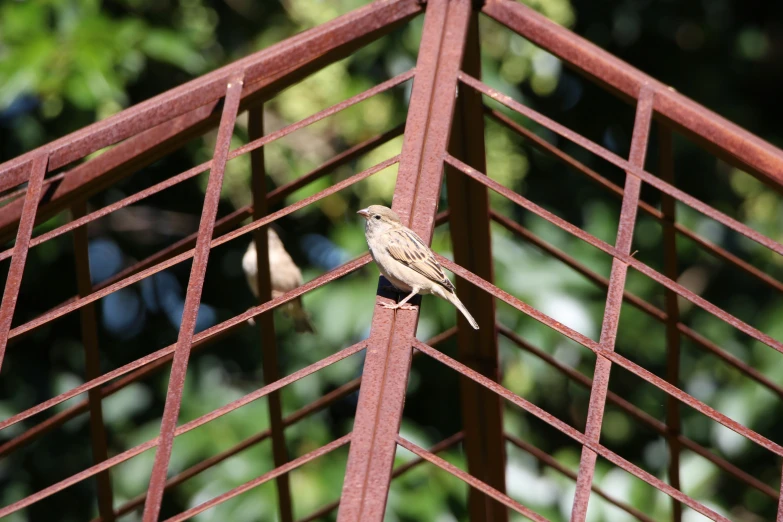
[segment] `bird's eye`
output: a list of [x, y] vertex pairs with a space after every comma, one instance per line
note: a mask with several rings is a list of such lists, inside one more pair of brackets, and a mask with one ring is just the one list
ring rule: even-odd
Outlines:
[[379, 220], [381, 219], [381, 216], [380, 215], [376, 215], [375, 214], [374, 219]]

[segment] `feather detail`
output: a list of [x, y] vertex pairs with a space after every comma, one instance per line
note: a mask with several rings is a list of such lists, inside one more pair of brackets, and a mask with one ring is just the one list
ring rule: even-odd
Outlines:
[[440, 264], [420, 237], [411, 230], [403, 228], [396, 228], [386, 232], [387, 246], [387, 251], [394, 259], [441, 286], [449, 292], [454, 293], [455, 288], [444, 272]]

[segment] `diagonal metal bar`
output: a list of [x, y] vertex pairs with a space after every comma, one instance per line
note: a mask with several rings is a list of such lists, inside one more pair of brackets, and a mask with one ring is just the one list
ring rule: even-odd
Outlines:
[[[274, 319], [274, 315], [270, 312], [260, 315], [256, 321], [261, 343], [263, 380], [266, 384], [279, 380], [279, 369]], [[268, 248], [268, 227], [262, 227], [253, 231], [253, 240], [257, 257], [256, 285], [259, 303], [269, 302], [272, 297], [271, 272]], [[264, 147], [251, 151], [251, 188], [253, 200], [253, 220], [259, 220], [268, 214], [267, 195], [267, 179], [265, 167]], [[275, 392], [268, 396], [268, 400], [274, 463], [276, 468], [282, 467], [288, 460], [280, 394]], [[293, 522], [293, 514], [290, 483], [288, 473], [281, 473], [276, 478], [279, 511], [282, 522]], [[251, 141], [261, 138], [263, 134], [263, 106], [248, 111], [248, 133]]]
[[347, 444], [351, 439], [351, 435], [348, 434], [309, 453], [252, 480], [225, 493], [166, 520], [165, 522], [178, 522], [186, 520], [215, 506], [250, 490], [262, 484], [287, 473], [311, 461]]
[[[524, 441], [513, 435], [505, 434], [506, 439], [519, 448], [531, 454], [544, 465], [552, 468], [569, 478], [576, 481], [577, 475], [550, 455], [529, 443]], [[639, 520], [646, 522], [655, 522], [649, 517], [632, 506], [614, 498], [597, 486], [593, 484], [591, 488], [593, 492], [613, 505], [621, 509]]]
[[453, 157], [447, 156], [444, 161], [456, 167], [464, 173], [526, 209], [593, 246], [622, 261], [661, 285], [674, 291], [679, 295], [683, 297], [751, 337], [769, 346], [779, 352], [783, 353], [783, 344], [775, 339], [742, 321], [709, 302], [672, 280], [652, 269], [632, 256], [619, 251], [615, 248], [537, 205], [528, 199], [507, 188]]
[[[494, 120], [512, 131], [524, 137], [529, 144], [546, 154], [553, 156], [562, 162], [585, 175], [599, 186], [608, 190], [612, 194], [621, 198], [624, 193], [623, 188], [617, 185], [584, 164], [575, 159], [532, 131], [514, 121], [503, 113], [485, 106], [485, 112]], [[706, 251], [758, 279], [776, 291], [783, 293], [783, 282], [754, 266], [723, 248], [704, 239], [682, 224], [674, 222], [673, 227], [678, 233], [689, 239]], [[663, 213], [653, 206], [641, 200], [638, 205], [643, 211], [665, 225], [667, 220]], [[663, 179], [668, 182], [671, 180]]]
[[[591, 281], [604, 288], [608, 288], [609, 284], [608, 278], [596, 273], [577, 261], [572, 257], [544, 241], [520, 224], [504, 216], [492, 211], [492, 218], [506, 229], [528, 241], [567, 265], [571, 267]], [[747, 363], [700, 335], [682, 322], [677, 322], [676, 327], [679, 332], [699, 347], [719, 357], [745, 375], [761, 384], [783, 399], [783, 388]], [[635, 307], [658, 321], [664, 323], [668, 320], [666, 313], [634, 294], [626, 290], [624, 294], [624, 299]]]
[[[447, 165], [446, 170], [451, 236], [455, 262], [489, 281], [494, 281], [491, 242], [488, 188]], [[468, 379], [462, 377], [459, 381], [462, 420], [465, 437], [464, 445], [469, 473], [501, 492], [505, 492], [505, 445], [496, 443], [503, 438], [503, 414], [501, 398]], [[460, 361], [493, 380], [498, 380], [500, 375], [497, 331], [495, 327], [495, 299], [458, 277], [456, 283], [457, 293], [463, 302], [469, 303], [479, 326], [479, 330], [472, 329], [462, 315], [457, 313], [459, 331], [457, 344]], [[471, 89], [461, 89], [458, 94], [449, 151], [481, 172], [486, 172], [486, 155], [484, 141], [483, 105], [480, 94]], [[488, 522], [504, 522], [508, 520], [508, 509], [476, 488], [469, 488], [468, 508], [470, 519]], [[478, 12], [474, 12], [470, 17], [462, 69], [475, 76], [479, 76], [481, 71]]]
[[[365, 349], [368, 341], [364, 340], [342, 350], [273, 383], [265, 386], [185, 424], [175, 429], [174, 435], [179, 436], [240, 408], [288, 385], [355, 354]], [[160, 436], [150, 440], [112, 457], [101, 463], [92, 466], [36, 493], [28, 496], [10, 505], [0, 509], [0, 518], [10, 515], [71, 486], [155, 447], [160, 443]]]
[[[762, 481], [746, 472], [681, 434], [677, 434], [677, 440], [680, 445], [703, 457], [741, 481], [773, 499], [777, 500], [778, 493]], [[503, 325], [499, 325], [500, 333], [519, 347], [540, 358], [570, 379], [589, 389], [592, 385], [592, 380], [574, 369], [560, 362], [544, 351], [530, 344]], [[666, 424], [646, 413], [618, 395], [608, 391], [607, 400], [621, 409], [638, 421], [648, 426], [662, 436], [666, 437], [668, 429]]]
[[539, 522], [547, 522], [548, 519], [545, 518], [501, 492], [474, 477], [439, 457], [398, 435], [397, 443], [425, 460], [461, 479], [472, 487], [480, 490], [486, 495], [532, 520]]
[[[676, 387], [679, 382], [680, 360], [680, 333], [678, 327], [680, 317], [677, 294], [668, 288], [665, 293], [667, 358], [667, 380]], [[679, 403], [673, 396], [667, 396], [666, 417], [667, 430], [666, 437], [669, 454], [668, 472], [671, 485], [680, 490], [680, 454], [681, 448], [679, 437], [681, 428]], [[665, 275], [670, 279], [676, 281], [679, 273], [678, 269], [675, 225], [676, 221], [676, 205], [674, 199], [666, 193], [661, 195], [661, 207], [664, 215], [663, 230], [663, 248]], [[661, 178], [675, 186], [671, 129], [662, 125], [659, 128], [659, 150]], [[672, 522], [682, 522], [682, 505], [673, 499], [672, 512]]]
[[774, 189], [780, 191], [783, 186], [783, 151], [743, 129], [715, 113], [699, 105], [668, 86], [643, 73], [585, 39], [576, 35], [528, 7], [513, 0], [488, 0], [483, 7], [483, 12], [507, 27], [576, 67], [579, 71], [596, 80], [602, 85], [634, 99], [645, 85], [656, 93], [655, 111], [706, 146], [713, 152], [734, 164], [757, 175]]
[[28, 165], [30, 170], [28, 187], [24, 200], [22, 215], [20, 219], [10, 267], [7, 277], [0, 308], [0, 367], [2, 367], [16, 304], [23, 276], [38, 205], [43, 182], [48, 166], [48, 155], [37, 155]]
[[[600, 338], [600, 344], [603, 350], [613, 351], [615, 347], [628, 265], [614, 257], [611, 271], [606, 303]], [[587, 439], [595, 444], [599, 444], [611, 368], [611, 361], [600, 356], [596, 361], [593, 383], [590, 396], [585, 433]], [[633, 234], [641, 189], [641, 181], [628, 172], [626, 176], [625, 194], [623, 198], [615, 249], [627, 255], [631, 253]], [[654, 95], [651, 90], [643, 88], [638, 101], [630, 154], [630, 162], [643, 169], [651, 125]], [[571, 518], [574, 522], [583, 522], [586, 518], [597, 454], [586, 446], [582, 450]]]
[[470, 378], [485, 387], [493, 391], [505, 399], [538, 418], [574, 440], [588, 447], [604, 458], [670, 496], [675, 497], [684, 504], [698, 512], [716, 521], [729, 522], [726, 518], [679, 491], [603, 446], [588, 440], [585, 435], [542, 409], [495, 382], [485, 377], [439, 351], [415, 339], [413, 347], [461, 374]]
[[160, 443], [157, 449], [151, 475], [143, 517], [144, 522], [157, 522], [161, 507], [167, 472], [172, 449], [182, 396], [188, 361], [195, 331], [196, 322], [210, 249], [210, 242], [213, 232], [224, 174], [243, 84], [244, 73], [229, 79], [226, 88], [225, 102], [213, 158], [213, 165], [210, 172], [202, 214], [184, 306], [183, 313], [174, 355], [160, 431]]
[[[403, 221], [411, 226], [426, 242], [430, 242], [438, 201], [443, 171], [442, 158], [447, 146], [455, 103], [457, 80], [471, 8], [470, 0], [432, 0], [427, 4], [416, 72], [409, 109], [399, 171], [392, 205]], [[374, 312], [352, 440], [338, 515], [338, 522], [379, 522], [383, 520], [411, 358], [411, 343], [418, 321], [418, 312], [410, 310], [390, 310], [379, 307], [388, 299], [378, 295]]]
[[[95, 306], [91, 304], [80, 309], [82, 340], [85, 352], [85, 378], [90, 380], [100, 376], [100, 358], [98, 342], [98, 331]], [[101, 401], [102, 397], [99, 389], [93, 389], [88, 392], [88, 398], [90, 417], [90, 435], [94, 462], [98, 463], [104, 461], [108, 458], [107, 442]], [[88, 295], [92, 290], [92, 286], [89, 262], [87, 228], [82, 227], [74, 231], [73, 238], [77, 277], [77, 287], [80, 296]], [[114, 522], [113, 498], [110, 474], [107, 470], [97, 475], [98, 506], [101, 517], [108, 522]], [[74, 204], [72, 208], [72, 217], [76, 219], [86, 214], [86, 202], [82, 201]]]
[[718, 222], [783, 256], [783, 245], [706, 204], [653, 175], [586, 138], [536, 111], [519, 103], [510, 97], [488, 86], [464, 73], [460, 73], [460, 80], [465, 84], [560, 135], [616, 166], [638, 177], [643, 181], [672, 196]]
[[708, 417], [756, 443], [762, 447], [779, 456], [783, 456], [783, 447], [767, 438], [735, 421], [702, 402], [649, 371], [613, 351], [604, 349], [600, 344], [544, 314], [515, 297], [457, 265], [448, 259], [436, 254], [438, 261], [446, 268], [495, 296], [516, 309], [596, 353], [599, 356], [605, 358], [618, 365], [667, 393], [673, 395], [686, 404]]

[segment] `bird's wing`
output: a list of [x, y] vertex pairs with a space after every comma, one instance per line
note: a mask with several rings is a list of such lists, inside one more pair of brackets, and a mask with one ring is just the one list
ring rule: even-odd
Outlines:
[[418, 235], [406, 228], [397, 228], [386, 233], [388, 241], [387, 251], [396, 260], [442, 286], [452, 293], [456, 290], [445, 274], [441, 266], [434, 256], [432, 252]]

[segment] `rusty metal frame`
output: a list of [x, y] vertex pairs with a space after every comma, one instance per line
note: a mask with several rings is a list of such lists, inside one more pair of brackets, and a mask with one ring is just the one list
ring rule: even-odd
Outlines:
[[[672, 520], [680, 522], [684, 505], [716, 521], [727, 518], [680, 491], [680, 453], [694, 452], [745, 484], [778, 502], [778, 520], [783, 520], [783, 495], [776, 485], [767, 484], [683, 435], [679, 427], [682, 403], [783, 458], [783, 446], [742, 425], [679, 389], [680, 338], [684, 337], [783, 398], [783, 388], [680, 321], [677, 299], [684, 298], [781, 354], [783, 344], [677, 284], [677, 235], [758, 279], [774, 291], [783, 292], [783, 283], [675, 221], [675, 202], [682, 203], [783, 256], [782, 245], [676, 188], [671, 146], [672, 131], [682, 132], [715, 154], [759, 177], [774, 190], [783, 191], [783, 152], [512, 0], [380, 0], [1, 165], [0, 192], [9, 203], [0, 208], [0, 237], [17, 236], [13, 247], [0, 254], [11, 262], [0, 308], [0, 365], [19, 337], [79, 309], [86, 363], [85, 383], [0, 421], [0, 431], [86, 392], [88, 398], [38, 423], [0, 446], [0, 456], [8, 455], [84, 412], [89, 414], [94, 465], [1, 509], [0, 517], [17, 512], [80, 481], [96, 477], [98, 521], [112, 521], [142, 508], [145, 522], [158, 521], [163, 494], [193, 476], [258, 443], [271, 440], [275, 469], [167, 520], [184, 520], [268, 481], [277, 482], [279, 519], [293, 522], [294, 493], [288, 482], [288, 472], [337, 448], [350, 445], [342, 496], [301, 520], [316, 520], [337, 509], [340, 522], [382, 521], [392, 478], [426, 462], [459, 477], [469, 486], [468, 511], [472, 521], [507, 521], [509, 508], [533, 520], [546, 519], [505, 494], [506, 443], [514, 445], [576, 482], [571, 521], [584, 521], [592, 492], [642, 521], [651, 519], [595, 485], [592, 476], [599, 456], [672, 497]], [[424, 343], [415, 338], [419, 311], [375, 308], [369, 338], [284, 377], [279, 374], [273, 316], [269, 311], [370, 263], [369, 254], [355, 259], [277, 298], [271, 296], [265, 232], [272, 222], [398, 163], [393, 208], [428, 242], [436, 225], [449, 222], [455, 260], [438, 259], [457, 276], [456, 287], [482, 327], [474, 332], [459, 315], [457, 326]], [[480, 82], [478, 16], [488, 16], [561, 58], [571, 67], [637, 106], [630, 156], [627, 160]], [[616, 244], [607, 244], [488, 177], [483, 140], [484, 118], [490, 118], [523, 137], [526, 143], [562, 161], [622, 200]], [[261, 105], [277, 92], [422, 13], [425, 21], [416, 68], [265, 137]], [[98, 286], [90, 283], [86, 230], [93, 221], [209, 170], [209, 178], [198, 232], [132, 266]], [[599, 341], [594, 341], [547, 316], [493, 284], [490, 222], [494, 222], [579, 272], [608, 293]], [[102, 375], [94, 301], [192, 257], [193, 261], [178, 342]], [[411, 79], [413, 86], [406, 123], [348, 149], [297, 180], [267, 192], [263, 146]], [[181, 426], [176, 424], [190, 354], [255, 319], [259, 323], [265, 382], [258, 390]], [[421, 353], [460, 373], [461, 431], [426, 450], [399, 436], [411, 360]], [[249, 232], [258, 250], [259, 305], [196, 335], [194, 327], [210, 250]], [[581, 432], [500, 385], [499, 335], [591, 390], [586, 428]], [[159, 437], [110, 457], [107, 450], [102, 399], [172, 363]], [[78, 295], [32, 320], [11, 328], [29, 248], [73, 231]], [[270, 428], [167, 479], [174, 438], [262, 397], [269, 398]], [[86, 199], [217, 125], [218, 133], [213, 159], [89, 214]], [[644, 471], [600, 443], [605, 404], [613, 404], [666, 439], [669, 453], [668, 483]], [[614, 351], [622, 303], [626, 302], [666, 325], [667, 378], [661, 378]], [[303, 456], [288, 456], [285, 444], [285, 428], [357, 390], [359, 398], [353, 432]], [[567, 366], [496, 321], [496, 299], [505, 303], [597, 354], [593, 379]], [[612, 257], [610, 278], [601, 276], [514, 221], [489, 208], [490, 189]], [[284, 386], [365, 349], [364, 375], [284, 418], [278, 393]], [[503, 429], [504, 400], [542, 420], [583, 447], [578, 473], [567, 469], [543, 451]], [[621, 188], [501, 113], [484, 106], [483, 97], [491, 98], [625, 171], [625, 186]], [[287, 196], [402, 133], [403, 152], [298, 202], [273, 211]], [[668, 394], [666, 422], [656, 419], [608, 390], [611, 366], [619, 366]], [[109, 469], [153, 447], [157, 451], [147, 493], [115, 508]], [[216, 212], [226, 161], [250, 153], [253, 203], [217, 220]], [[659, 273], [632, 256], [632, 238], [639, 208], [664, 225], [664, 273]], [[625, 278], [631, 268], [665, 287], [665, 311], [626, 290]], [[652, 119], [659, 123], [659, 176], [644, 170]], [[239, 112], [248, 111], [250, 143], [231, 151], [228, 144]], [[72, 221], [33, 238], [35, 223], [69, 207]], [[460, 443], [467, 457], [467, 470], [460, 470], [436, 455]], [[639, 199], [645, 183], [662, 192], [661, 210]], [[458, 348], [456, 360], [433, 348], [454, 336]], [[394, 458], [399, 445], [418, 457], [395, 470]], [[375, 304], [396, 298], [381, 277]], [[449, 210], [437, 213], [444, 174], [448, 188]], [[105, 146], [112, 148], [95, 158], [57, 173]]]

